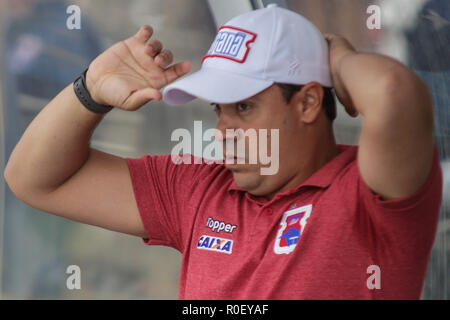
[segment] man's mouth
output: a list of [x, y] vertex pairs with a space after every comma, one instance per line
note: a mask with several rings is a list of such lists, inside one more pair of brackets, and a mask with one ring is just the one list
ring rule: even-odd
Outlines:
[[226, 155], [224, 155], [225, 164], [244, 164], [246, 163], [246, 159], [242, 157], [238, 157], [234, 155], [230, 154]]

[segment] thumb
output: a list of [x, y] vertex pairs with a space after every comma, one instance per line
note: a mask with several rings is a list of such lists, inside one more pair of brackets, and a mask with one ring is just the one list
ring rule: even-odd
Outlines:
[[130, 94], [125, 100], [122, 104], [121, 108], [130, 111], [134, 111], [140, 108], [147, 103], [152, 100], [158, 100], [158, 101], [162, 99], [162, 95], [159, 90], [152, 88], [148, 87], [146, 88], [140, 89]]
[[328, 41], [332, 40], [332, 39], [334, 35], [329, 33], [325, 33], [324, 32], [323, 37]]

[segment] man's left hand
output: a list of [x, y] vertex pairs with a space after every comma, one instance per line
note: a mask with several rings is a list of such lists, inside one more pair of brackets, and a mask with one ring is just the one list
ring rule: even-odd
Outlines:
[[349, 41], [344, 38], [344, 37], [332, 34], [323, 34], [328, 43], [329, 47], [329, 58], [330, 68], [334, 89], [339, 100], [344, 106], [346, 111], [350, 116], [355, 117], [358, 115], [358, 112], [354, 105], [352, 100], [340, 76], [340, 67], [342, 61], [346, 56], [356, 54], [356, 51], [350, 43]]

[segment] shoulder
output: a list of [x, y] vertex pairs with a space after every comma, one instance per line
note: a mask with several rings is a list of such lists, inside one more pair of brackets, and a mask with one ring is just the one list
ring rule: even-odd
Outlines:
[[210, 182], [215, 178], [219, 178], [223, 182], [232, 178], [232, 176], [220, 161], [195, 156], [191, 154], [177, 154], [155, 155], [150, 155], [146, 154], [138, 158], [126, 158], [130, 171], [133, 176], [142, 175], [146, 176], [150, 179], [162, 179], [170, 183], [176, 183], [181, 182], [191, 184], [198, 182], [207, 180]]
[[[442, 188], [443, 186], [442, 171], [436, 146], [434, 147], [433, 162], [432, 167], [428, 174], [426, 181], [420, 187], [416, 192], [408, 196], [390, 200], [386, 200], [379, 194], [374, 191], [367, 185], [362, 177], [358, 161], [358, 146], [345, 146], [348, 153], [348, 162], [339, 173], [335, 180], [336, 185], [338, 186], [344, 196], [352, 190], [354, 190], [353, 197], [356, 197], [363, 205], [367, 210], [382, 211], [412, 211], [416, 206], [423, 207], [423, 203], [428, 203], [431, 209], [431, 204], [436, 202], [439, 207], [442, 196]], [[437, 206], [434, 211], [439, 209]]]

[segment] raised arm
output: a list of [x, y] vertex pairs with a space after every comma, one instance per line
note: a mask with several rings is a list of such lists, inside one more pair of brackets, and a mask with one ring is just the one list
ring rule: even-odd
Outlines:
[[407, 197], [417, 191], [425, 182], [431, 170], [433, 157], [433, 112], [431, 96], [424, 82], [414, 73], [401, 63], [384, 55], [356, 52], [349, 42], [343, 38], [335, 35], [326, 35], [330, 48], [330, 63], [334, 85], [338, 97], [350, 115], [356, 116], [359, 112], [362, 116], [362, 130], [359, 143], [358, 163], [363, 180], [371, 190], [381, 195], [382, 199], [386, 200]]
[[[85, 108], [77, 99], [71, 83], [53, 99], [31, 122], [13, 151], [8, 162], [4, 173], [5, 179], [11, 189], [19, 199], [38, 209], [77, 221], [142, 237], [146, 236], [137, 208], [127, 164], [125, 159], [90, 148], [90, 139], [94, 130], [104, 115], [94, 113]], [[188, 72], [191, 66], [187, 61], [168, 67], [173, 60], [170, 51], [162, 50], [162, 44], [156, 40], [149, 41], [153, 31], [150, 26], [144, 26], [133, 36], [112, 46], [92, 62], [87, 73], [87, 88], [95, 102], [130, 111], [137, 110], [151, 100], [160, 100], [162, 96], [159, 90], [167, 84]]]

